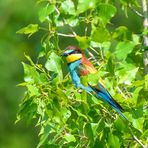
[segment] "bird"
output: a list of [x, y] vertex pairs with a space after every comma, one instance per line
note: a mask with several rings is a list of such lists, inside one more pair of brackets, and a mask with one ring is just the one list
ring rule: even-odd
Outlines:
[[85, 55], [84, 53], [79, 47], [70, 45], [71, 46], [66, 47], [64, 51], [63, 55], [65, 58], [67, 63], [68, 69], [69, 72], [73, 83], [74, 83], [75, 87], [86, 91], [87, 92], [95, 96], [96, 98], [101, 100], [108, 104], [116, 111], [125, 119], [128, 121], [128, 118], [122, 113], [123, 109], [119, 103], [115, 100], [104, 86], [103, 83], [98, 80], [98, 84], [97, 84], [94, 86], [93, 86], [88, 82], [86, 86], [82, 84], [81, 79], [82, 76], [86, 76], [90, 74], [95, 74], [97, 71], [95, 67], [93, 65], [88, 59]]

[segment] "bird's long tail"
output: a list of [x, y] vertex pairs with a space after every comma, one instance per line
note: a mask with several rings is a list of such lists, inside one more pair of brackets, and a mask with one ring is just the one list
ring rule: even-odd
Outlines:
[[122, 113], [123, 108], [119, 105], [120, 104], [116, 102], [112, 97], [108, 91], [104, 88], [102, 84], [99, 83], [98, 86], [94, 86], [96, 87], [89, 85], [95, 93], [95, 96], [100, 99], [104, 101], [105, 102], [106, 102], [115, 110], [125, 119], [128, 121], [129, 121], [127, 117]]

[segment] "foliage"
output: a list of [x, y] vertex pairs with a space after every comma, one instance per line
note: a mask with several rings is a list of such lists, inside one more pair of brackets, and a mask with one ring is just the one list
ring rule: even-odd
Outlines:
[[[148, 117], [146, 100], [148, 96], [147, 85], [147, 76], [144, 76], [142, 59], [143, 57], [141, 40], [140, 36], [132, 32], [125, 26], [120, 26], [116, 27], [115, 23], [112, 23], [112, 19], [118, 12], [118, 7], [121, 6], [126, 15], [126, 13], [129, 5], [135, 7], [139, 6], [136, 0], [129, 1], [121, 0], [117, 3], [112, 0], [107, 1], [89, 0], [64, 0], [52, 0], [48, 1], [44, 0], [38, 0], [37, 3], [42, 6], [39, 12], [39, 19], [42, 24], [30, 24], [17, 32], [20, 33], [31, 35], [37, 31], [45, 32], [41, 40], [42, 49], [39, 54], [37, 63], [34, 63], [29, 56], [25, 55], [29, 63], [23, 63], [24, 71], [24, 82], [19, 85], [27, 88], [20, 106], [20, 109], [17, 117], [17, 121], [25, 117], [27, 120], [38, 119], [36, 126], [40, 126], [40, 140], [38, 147], [92, 147], [138, 147], [146, 145], [146, 142], [148, 134]], [[129, 124], [113, 110], [109, 106], [83, 91], [80, 93], [73, 85], [68, 75], [66, 75], [64, 60], [61, 56], [63, 50], [61, 47], [63, 37], [66, 43], [71, 36], [72, 39], [77, 41], [77, 43], [88, 55], [92, 57], [92, 61], [98, 70], [100, 72], [93, 76], [95, 81], [96, 77], [101, 77], [104, 81], [106, 87], [125, 110], [125, 114], [129, 119]], [[81, 28], [81, 32], [79, 32], [79, 27]]]

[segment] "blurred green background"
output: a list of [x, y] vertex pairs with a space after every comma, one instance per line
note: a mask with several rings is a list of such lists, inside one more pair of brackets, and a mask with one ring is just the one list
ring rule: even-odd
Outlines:
[[38, 11], [37, 5], [35, 5], [35, 1], [31, 0], [21, 1], [23, 0], [1, 0], [0, 3], [0, 134], [0, 148], [35, 148], [38, 141], [38, 135], [36, 129], [32, 126], [22, 121], [16, 124], [14, 123], [16, 119], [16, 114], [18, 110], [19, 106], [20, 100], [23, 96], [24, 89], [20, 87], [16, 86], [18, 84], [23, 81], [23, 69], [20, 61], [25, 61], [24, 57], [24, 53], [31, 55], [33, 57], [35, 57], [38, 50], [37, 48], [39, 43], [38, 36], [34, 36], [29, 39], [25, 36], [16, 34], [16, 31], [30, 23], [36, 23], [38, 20], [37, 10]]
[[[34, 35], [29, 39], [25, 36], [16, 34], [16, 31], [25, 26], [31, 23], [38, 23], [38, 6], [36, 5], [34, 0], [28, 0], [24, 1], [20, 0], [1, 0], [0, 3], [0, 134], [0, 148], [35, 148], [38, 142], [38, 135], [37, 128], [34, 128], [33, 125], [27, 124], [24, 120], [16, 124], [14, 123], [16, 119], [16, 114], [18, 110], [20, 101], [23, 96], [24, 89], [16, 86], [23, 81], [23, 69], [20, 61], [25, 61], [24, 57], [24, 53], [28, 54], [34, 59], [35, 59], [40, 49], [40, 33]], [[140, 18], [130, 11], [129, 12], [129, 18], [127, 18], [119, 11], [118, 15], [111, 21], [118, 26], [123, 25], [127, 26], [130, 30], [136, 33], [140, 33], [142, 26], [142, 21]], [[62, 40], [62, 46], [64, 46]]]

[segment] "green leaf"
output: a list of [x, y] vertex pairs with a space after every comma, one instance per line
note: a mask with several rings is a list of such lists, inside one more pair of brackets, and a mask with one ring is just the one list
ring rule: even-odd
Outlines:
[[147, 129], [143, 132], [142, 137], [143, 137], [147, 138], [148, 136], [148, 129]]
[[139, 87], [138, 87], [134, 90], [133, 95], [133, 103], [137, 104], [135, 103], [137, 103], [138, 96], [139, 98], [139, 93], [143, 88], [143, 86]]
[[62, 3], [61, 7], [62, 11], [66, 14], [75, 15], [75, 8], [74, 3], [70, 0], [66, 0]]
[[105, 127], [105, 123], [103, 119], [100, 119], [98, 123], [97, 133], [99, 134], [103, 131]]
[[99, 73], [98, 72], [94, 74], [89, 74], [88, 77], [87, 83], [88, 81], [90, 85], [95, 86], [98, 84], [99, 80]]
[[114, 75], [115, 65], [114, 61], [113, 63], [113, 58], [111, 56], [108, 60], [107, 65], [107, 67], [106, 67], [108, 71], [109, 71], [111, 75]]
[[30, 122], [33, 118], [34, 115], [35, 117], [37, 109], [37, 104], [33, 103], [33, 97], [30, 97], [27, 93], [23, 99], [23, 101], [20, 105], [19, 112], [18, 113], [16, 122], [25, 117], [27, 117], [28, 122]]
[[120, 148], [120, 142], [118, 137], [114, 135], [112, 134], [114, 133], [109, 132], [111, 133], [108, 133], [107, 143], [110, 148]]
[[62, 71], [61, 64], [61, 61], [62, 63], [61, 57], [60, 57], [56, 54], [53, 52], [49, 55], [48, 59], [45, 64], [45, 68], [49, 71], [51, 71], [57, 73], [60, 79], [61, 81], [63, 77]]
[[72, 27], [79, 25], [79, 23], [80, 23], [78, 18], [72, 18], [74, 17], [67, 19], [65, 19], [65, 23]]
[[29, 65], [22, 62], [24, 69], [24, 78], [25, 82], [36, 83], [40, 83], [40, 75], [39, 74], [34, 67]]
[[86, 10], [91, 9], [95, 7], [96, 7], [96, 2], [97, 4], [98, 0], [90, 0], [92, 1], [88, 0], [79, 0], [78, 3], [77, 10], [77, 14], [79, 14], [85, 12]]
[[21, 34], [27, 34], [30, 38], [30, 36], [39, 30], [39, 28], [38, 24], [29, 24], [29, 25], [17, 31], [16, 33]]
[[97, 28], [92, 31], [92, 36], [91, 34], [92, 41], [93, 41], [97, 42], [102, 43], [106, 41], [110, 40], [110, 34], [109, 33], [105, 28], [101, 27], [99, 28]]
[[109, 24], [110, 19], [115, 15], [116, 11], [116, 7], [114, 7], [114, 6], [110, 4], [106, 4], [102, 3], [103, 4], [99, 4], [97, 8], [98, 14], [98, 15], [104, 24], [105, 26], [108, 22]]
[[144, 88], [147, 92], [148, 90], [148, 74], [146, 75], [145, 76], [144, 81], [145, 79], [145, 84]]
[[121, 27], [115, 28], [117, 29], [113, 32], [112, 37], [114, 39], [126, 40], [127, 39], [127, 35], [128, 31], [127, 27], [123, 26], [119, 26]]
[[136, 119], [142, 117], [143, 117], [143, 106], [139, 106], [139, 107], [133, 110], [132, 113], [133, 118]]
[[77, 141], [76, 140], [74, 136], [69, 133], [66, 133], [63, 138], [65, 138], [68, 143], [73, 142]]
[[92, 141], [93, 143], [94, 139], [92, 128], [90, 123], [87, 123], [85, 126], [84, 130], [86, 138], [87, 136], [89, 140], [90, 138], [91, 143]]
[[127, 62], [122, 62], [121, 67], [119, 67], [119, 70], [116, 70], [115, 75], [117, 75], [119, 78], [119, 82], [118, 83], [122, 84], [123, 83], [129, 85], [131, 85], [132, 80], [135, 79], [136, 73], [137, 73], [139, 68], [134, 66], [134, 65], [126, 63]]
[[90, 42], [90, 38], [88, 37], [82, 36], [84, 37], [78, 36], [76, 36], [76, 38], [79, 43], [80, 48], [83, 49], [87, 49], [89, 46]]
[[31, 57], [25, 54], [25, 58], [29, 61], [32, 66], [34, 65], [34, 64], [31, 58], [29, 58]]
[[144, 118], [142, 117], [143, 118], [133, 119], [132, 122], [133, 126], [140, 131], [143, 132], [143, 128]]
[[124, 133], [124, 132], [128, 131], [127, 127], [125, 123], [122, 119], [118, 118], [117, 119], [116, 121], [115, 119], [114, 125], [116, 129], [120, 132]]
[[40, 138], [40, 142], [38, 143], [37, 148], [40, 148], [41, 146], [42, 145], [46, 143], [47, 143], [49, 134], [50, 134], [51, 126], [47, 125], [46, 127], [43, 127], [43, 133]]
[[116, 48], [116, 53], [115, 51], [116, 57], [120, 60], [125, 60], [128, 54], [131, 53], [136, 44], [134, 42], [130, 41], [125, 41], [123, 42], [119, 42]]
[[146, 35], [148, 34], [148, 28], [146, 28], [143, 32], [143, 33], [141, 34]]
[[29, 92], [30, 97], [35, 96], [41, 95], [40, 94], [38, 88], [34, 85], [27, 85], [28, 90], [30, 93]]
[[91, 128], [93, 133], [94, 139], [96, 137], [98, 133], [97, 134], [97, 129], [99, 125], [98, 123], [91, 123]]
[[47, 18], [48, 16], [49, 15], [55, 11], [55, 5], [51, 5], [47, 4], [46, 7], [42, 8], [39, 12], [39, 19], [42, 23], [43, 22], [47, 19], [49, 18]]

